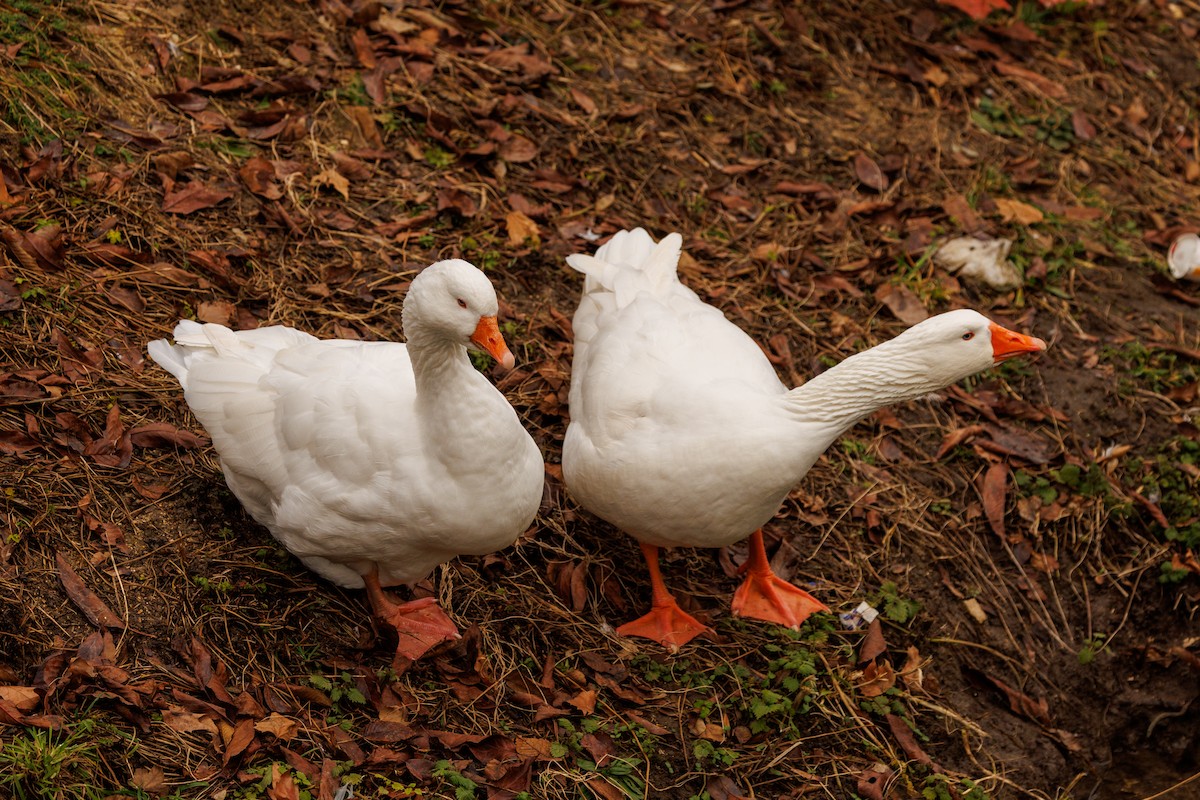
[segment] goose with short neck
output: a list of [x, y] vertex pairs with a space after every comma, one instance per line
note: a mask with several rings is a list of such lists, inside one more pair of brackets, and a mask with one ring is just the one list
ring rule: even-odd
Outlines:
[[211, 436], [229, 486], [250, 513], [307, 566], [340, 586], [365, 587], [376, 618], [398, 635], [397, 659], [416, 659], [437, 643], [458, 636], [456, 627], [431, 597], [397, 604], [382, 587], [420, 582], [439, 564], [458, 555], [491, 553], [512, 543], [529, 526], [541, 502], [544, 468], [539, 450], [502, 394], [469, 362], [467, 348], [483, 349], [508, 369], [514, 360], [498, 328], [496, 293], [483, 273], [463, 260], [434, 263], [413, 278], [402, 315], [409, 343], [325, 340], [282, 326], [236, 332], [222, 326], [180, 321], [174, 332], [174, 344], [164, 340], [149, 343], [150, 356], [179, 380], [188, 404]]
[[571, 391], [571, 418], [563, 448], [564, 479], [579, 504], [640, 540], [650, 571], [654, 606], [649, 614], [618, 629], [621, 634], [647, 637], [675, 649], [706, 628], [681, 610], [663, 584], [657, 565], [657, 550], [664, 546], [720, 547], [751, 536], [747, 578], [734, 596], [734, 614], [795, 626], [823, 604], [773, 575], [768, 566], [760, 527], [776, 513], [780, 504], [832, 441], [863, 417], [884, 406], [936, 390], [1009, 357], [1045, 348], [1043, 341], [1006, 330], [971, 310], [949, 312], [920, 323], [892, 340], [851, 357], [794, 390], [785, 390], [761, 351], [747, 335], [677, 281], [680, 238], [673, 234], [657, 244], [641, 229], [618, 233], [593, 256], [571, 256], [567, 262], [586, 275], [584, 292], [575, 319], [576, 336]]

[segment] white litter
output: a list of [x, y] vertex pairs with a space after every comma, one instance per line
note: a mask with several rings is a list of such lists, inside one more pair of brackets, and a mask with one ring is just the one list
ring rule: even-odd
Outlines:
[[983, 283], [999, 291], [1008, 291], [1021, 286], [1022, 278], [1016, 268], [1007, 258], [1013, 242], [1008, 239], [997, 239], [983, 240], [972, 237], [959, 237], [943, 243], [933, 256], [935, 263], [953, 273], [957, 272], [961, 275]]
[[1200, 237], [1193, 233], [1187, 233], [1178, 237], [1172, 244], [1168, 252], [1168, 263], [1172, 276], [1178, 280], [1187, 279], [1200, 281]]

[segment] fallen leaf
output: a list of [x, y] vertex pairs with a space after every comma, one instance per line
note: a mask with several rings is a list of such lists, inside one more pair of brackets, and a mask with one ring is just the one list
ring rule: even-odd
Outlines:
[[509, 244], [515, 247], [522, 246], [528, 239], [532, 240], [535, 247], [540, 244], [540, 232], [536, 223], [522, 211], [515, 210], [506, 214], [506, 225]]
[[878, 763], [859, 774], [856, 787], [857, 794], [865, 800], [884, 800], [886, 789], [895, 772], [882, 763]]
[[507, 140], [501, 143], [498, 151], [500, 156], [511, 163], [525, 163], [533, 160], [538, 155], [538, 147], [532, 140], [520, 135], [513, 135]]
[[872, 189], [881, 192], [887, 189], [889, 181], [876, 162], [864, 153], [860, 152], [855, 156], [854, 163], [855, 172], [860, 182]]
[[995, 198], [994, 202], [1002, 219], [1009, 222], [1015, 221], [1024, 225], [1029, 225], [1041, 222], [1044, 218], [1042, 211], [1032, 205], [1016, 200], [1005, 198]]
[[962, 601], [964, 607], [973, 619], [978, 623], [982, 624], [987, 622], [988, 616], [977, 599], [973, 598], [967, 598]]
[[901, 321], [908, 325], [913, 325], [926, 319], [929, 315], [920, 300], [914, 292], [906, 287], [896, 284], [885, 284], [875, 290], [875, 298], [882, 303]]
[[859, 648], [858, 663], [862, 664], [873, 661], [879, 656], [887, 652], [887, 648], [882, 629], [882, 622], [878, 616], [870, 622]]
[[1084, 109], [1075, 109], [1072, 114], [1072, 126], [1075, 137], [1081, 141], [1088, 141], [1094, 138], [1097, 134], [1097, 129]]
[[33, 687], [19, 686], [0, 686], [0, 701], [7, 703], [23, 714], [30, 714], [37, 708], [41, 701], [41, 696]]
[[181, 733], [187, 733], [201, 731], [216, 735], [218, 731], [216, 723], [211, 717], [185, 710], [178, 706], [170, 706], [161, 710], [163, 724], [172, 730]]
[[254, 719], [243, 719], [235, 727], [229, 741], [221, 762], [226, 765], [234, 758], [246, 750], [254, 740], [255, 730]]
[[207, 444], [208, 439], [180, 429], [168, 423], [158, 422], [139, 426], [130, 430], [131, 442], [136, 446], [164, 449], [179, 447], [186, 449], [195, 449]]
[[570, 93], [574, 101], [583, 111], [589, 115], [597, 114], [598, 109], [596, 103], [590, 96], [577, 88], [571, 88]]
[[864, 697], [878, 697], [894, 687], [896, 680], [894, 669], [887, 660], [869, 662], [862, 672], [862, 680], [857, 684], [857, 688]]
[[239, 170], [239, 175], [251, 192], [267, 199], [280, 199], [283, 195], [283, 189], [276, 180], [275, 166], [265, 158], [255, 157], [248, 160]]
[[986, 517], [994, 533], [1001, 538], [1005, 537], [1004, 513], [1006, 500], [1007, 481], [1009, 470], [1007, 463], [999, 462], [990, 466], [984, 475], [981, 494]]
[[969, 682], [980, 688], [993, 690], [1006, 699], [1009, 707], [1015, 714], [1025, 717], [1047, 727], [1052, 725], [1047, 702], [1044, 698], [1035, 699], [1029, 695], [1010, 686], [1001, 680], [972, 667], [964, 665], [962, 669]]
[[956, 8], [964, 12], [973, 19], [980, 20], [986, 18], [993, 10], [1010, 10], [1008, 0], [938, 0], [941, 4]]
[[573, 706], [581, 711], [584, 715], [591, 715], [595, 709], [598, 694], [596, 690], [586, 690], [581, 692], [573, 698], [567, 701]]
[[323, 186], [328, 186], [339, 192], [347, 201], [349, 198], [349, 181], [333, 167], [329, 167], [316, 175], [311, 180], [311, 187], [316, 188]]
[[184, 215], [200, 210], [210, 208], [233, 196], [233, 192], [213, 187], [195, 179], [185, 184], [181, 190], [166, 189], [162, 205], [163, 212]]
[[889, 713], [886, 718], [892, 733], [908, 757], [913, 760], [930, 767], [934, 772], [942, 772], [941, 767], [933, 762], [932, 758], [923, 750], [917, 742], [912, 730], [902, 718]]
[[236, 315], [236, 308], [232, 303], [222, 300], [215, 301], [201, 301], [197, 306], [196, 317], [201, 322], [218, 324], [229, 327]]
[[92, 624], [100, 627], [125, 628], [125, 623], [111, 611], [101, 599], [87, 587], [62, 554], [56, 553], [56, 562], [60, 580], [70, 599], [84, 614]]
[[254, 727], [257, 731], [270, 734], [282, 741], [289, 741], [297, 735], [300, 726], [295, 720], [277, 713], [272, 712], [269, 716], [255, 723]]
[[167, 793], [168, 787], [164, 770], [156, 765], [148, 768], [140, 767], [134, 770], [130, 780], [132, 786], [152, 796], [159, 796]]

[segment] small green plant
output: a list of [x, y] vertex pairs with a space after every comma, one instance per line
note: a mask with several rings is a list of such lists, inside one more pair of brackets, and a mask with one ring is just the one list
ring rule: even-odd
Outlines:
[[1094, 661], [1097, 654], [1104, 646], [1107, 640], [1107, 635], [1102, 633], [1093, 633], [1091, 637], [1083, 644], [1078, 654], [1079, 663], [1086, 666]]
[[715, 767], [728, 767], [732, 765], [739, 755], [736, 751], [721, 747], [706, 739], [698, 739], [693, 744], [693, 754], [697, 762]]
[[963, 800], [990, 800], [988, 793], [971, 780], [966, 779], [956, 780], [942, 774], [939, 773], [926, 777], [920, 796], [926, 800], [955, 800], [959, 798]]
[[897, 585], [893, 582], [888, 581], [882, 584], [873, 604], [889, 620], [900, 625], [905, 625], [912, 621], [921, 607], [919, 602], [900, 595]]
[[25, 727], [0, 746], [0, 792], [18, 800], [98, 800], [110, 794], [103, 786], [115, 786], [104, 767], [102, 747], [121, 743], [122, 739], [113, 727], [90, 717], [85, 717], [61, 732]]
[[437, 762], [431, 774], [435, 777], [453, 787], [455, 800], [474, 800], [478, 786], [475, 782], [464, 776], [447, 760], [442, 760]]
[[449, 151], [437, 145], [431, 145], [425, 148], [423, 155], [425, 161], [431, 166], [438, 169], [444, 169], [455, 163], [457, 157]]

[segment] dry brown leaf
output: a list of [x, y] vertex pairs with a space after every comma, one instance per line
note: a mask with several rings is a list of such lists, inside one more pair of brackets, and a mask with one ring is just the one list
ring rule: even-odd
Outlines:
[[243, 719], [235, 727], [230, 738], [221, 762], [227, 765], [233, 759], [246, 750], [254, 740], [255, 733], [254, 720], [250, 719]]
[[140, 447], [147, 447], [165, 449], [180, 447], [186, 449], [194, 449], [208, 444], [207, 438], [179, 429], [168, 423], [158, 422], [139, 426], [130, 430], [130, 435], [132, 443]]
[[499, 145], [499, 155], [507, 161], [513, 163], [525, 163], [533, 160], [538, 155], [538, 147], [532, 140], [520, 135], [514, 135]]
[[276, 180], [276, 173], [274, 165], [266, 159], [259, 157], [253, 157], [240, 167], [239, 174], [246, 186], [254, 193], [267, 199], [280, 199], [283, 195], [282, 187]]
[[596, 690], [586, 690], [581, 692], [573, 698], [567, 701], [573, 706], [581, 711], [584, 715], [591, 715], [595, 710], [598, 694]]
[[911, 290], [904, 286], [893, 284], [885, 284], [875, 289], [875, 297], [882, 303], [901, 321], [908, 325], [914, 325], [928, 318], [929, 315], [917, 295]]
[[30, 714], [37, 708], [41, 701], [40, 695], [33, 687], [19, 686], [0, 686], [0, 700], [9, 704], [23, 714]]
[[866, 800], [884, 800], [887, 787], [894, 774], [890, 768], [880, 762], [859, 774], [856, 787], [857, 794]]
[[273, 711], [269, 716], [255, 723], [254, 727], [258, 732], [273, 734], [278, 740], [289, 741], [298, 734], [299, 728], [297, 721]]
[[996, 198], [994, 202], [1003, 220], [1010, 222], [1014, 221], [1024, 225], [1030, 225], [1043, 221], [1044, 215], [1041, 210], [1029, 204], [1020, 201], [1007, 198]]
[[328, 186], [332, 188], [342, 195], [344, 199], [349, 200], [349, 181], [333, 167], [329, 167], [316, 175], [311, 179], [311, 185], [314, 189], [324, 186]]
[[125, 629], [125, 623], [115, 614], [108, 607], [98, 596], [87, 587], [62, 554], [56, 553], [56, 562], [60, 580], [70, 599], [84, 614], [91, 623], [99, 627]]
[[872, 189], [881, 192], [887, 189], [889, 181], [876, 162], [864, 153], [860, 152], [855, 156], [854, 163], [855, 172], [860, 182]]
[[212, 323], [229, 326], [232, 322], [236, 315], [236, 308], [232, 303], [222, 300], [215, 301], [202, 301], [197, 305], [196, 316], [198, 321], [205, 323]]
[[211, 717], [185, 710], [179, 706], [169, 706], [161, 711], [163, 724], [172, 730], [181, 733], [185, 733], [201, 731], [216, 735], [218, 731], [216, 723]]
[[912, 730], [904, 720], [893, 714], [886, 714], [886, 718], [892, 733], [908, 757], [913, 760], [930, 767], [935, 771], [940, 772], [941, 768], [934, 763], [932, 759], [918, 744]]
[[164, 770], [156, 765], [148, 768], [140, 767], [134, 770], [130, 782], [132, 786], [152, 796], [161, 796], [169, 790]]
[[1097, 134], [1097, 129], [1087, 113], [1082, 109], [1075, 109], [1072, 114], [1072, 126], [1075, 137], [1081, 141], [1088, 141], [1094, 138]]
[[859, 647], [858, 660], [859, 665], [873, 660], [887, 652], [887, 647], [882, 628], [882, 620], [877, 616], [870, 623]]
[[589, 115], [597, 114], [598, 109], [596, 103], [591, 97], [578, 88], [571, 88], [570, 92], [573, 100], [583, 111]]
[[1006, 462], [1001, 462], [990, 465], [984, 476], [981, 494], [986, 516], [991, 527], [995, 534], [1001, 538], [1005, 537], [1005, 525], [1004, 516], [1009, 468]]
[[176, 192], [173, 187], [166, 189], [162, 205], [162, 210], [167, 213], [184, 215], [212, 207], [232, 197], [234, 192], [213, 187], [197, 180], [192, 180]]
[[895, 685], [896, 679], [894, 669], [888, 661], [874, 661], [867, 665], [862, 672], [862, 679], [857, 686], [860, 693], [865, 697], [877, 697], [883, 694]]
[[535, 248], [540, 244], [540, 232], [538, 226], [531, 218], [521, 211], [511, 211], [506, 216], [506, 225], [509, 244], [515, 247], [523, 246], [527, 239], [532, 239]]

